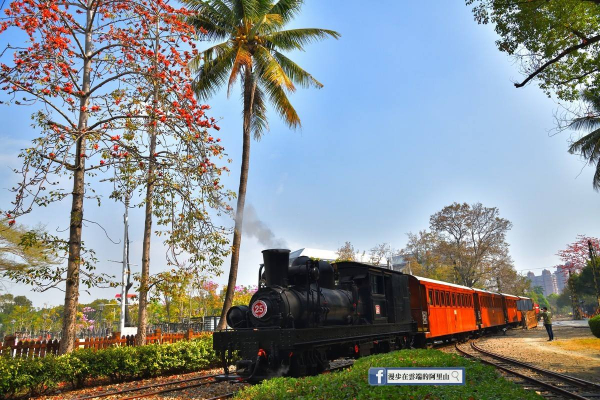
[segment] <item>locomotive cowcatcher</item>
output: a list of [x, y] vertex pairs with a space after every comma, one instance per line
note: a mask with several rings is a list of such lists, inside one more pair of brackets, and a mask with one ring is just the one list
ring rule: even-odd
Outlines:
[[259, 268], [259, 287], [248, 306], [233, 306], [227, 314], [227, 323], [231, 329], [213, 333], [214, 349], [221, 357], [225, 374], [229, 374], [230, 361], [235, 357], [242, 359], [236, 362], [237, 375], [251, 381], [257, 381], [274, 376], [302, 376], [320, 373], [328, 368], [329, 361], [343, 357], [357, 357], [402, 348], [410, 344], [418, 327], [411, 313], [411, 297], [409, 291], [409, 280], [417, 280], [413, 276], [357, 262], [338, 262], [332, 264], [303, 256], [296, 258], [290, 265], [289, 250], [272, 249], [263, 251], [264, 264]]

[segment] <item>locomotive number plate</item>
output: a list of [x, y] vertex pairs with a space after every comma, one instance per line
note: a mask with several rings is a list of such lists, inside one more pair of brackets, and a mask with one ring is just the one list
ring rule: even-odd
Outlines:
[[257, 300], [252, 306], [252, 313], [254, 317], [258, 318], [262, 318], [267, 312], [267, 306], [265, 302], [261, 300]]

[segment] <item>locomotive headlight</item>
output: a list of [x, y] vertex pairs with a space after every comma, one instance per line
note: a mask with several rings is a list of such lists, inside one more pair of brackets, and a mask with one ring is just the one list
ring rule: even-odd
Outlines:
[[248, 326], [247, 318], [248, 308], [247, 306], [232, 306], [229, 310], [226, 316], [226, 320], [228, 325], [233, 328], [247, 328]]

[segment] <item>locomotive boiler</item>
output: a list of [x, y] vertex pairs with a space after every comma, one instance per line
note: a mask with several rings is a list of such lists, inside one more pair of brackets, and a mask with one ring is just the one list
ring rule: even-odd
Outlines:
[[227, 314], [227, 324], [231, 329], [214, 333], [214, 348], [221, 356], [226, 375], [231, 361], [236, 354], [243, 359], [236, 362], [237, 374], [249, 380], [259, 380], [276, 375], [302, 376], [321, 372], [328, 367], [329, 361], [340, 357], [365, 355], [400, 347], [410, 342], [410, 337], [416, 332], [416, 324], [411, 317], [408, 275], [364, 264], [352, 262], [329, 263], [301, 256], [290, 263], [289, 250], [272, 249], [263, 251], [264, 264], [259, 269], [259, 289], [253, 296], [248, 306], [233, 306]]
[[328, 262], [311, 260], [307, 257], [299, 257], [289, 266], [289, 250], [276, 250], [263, 251], [264, 264], [259, 271], [259, 288], [252, 298], [249, 307], [243, 306], [233, 307], [227, 315], [228, 325], [234, 328], [261, 327], [296, 328], [307, 328], [312, 326], [352, 324], [353, 320], [356, 315], [357, 289], [348, 284], [346, 290], [335, 288], [334, 273], [333, 267]]

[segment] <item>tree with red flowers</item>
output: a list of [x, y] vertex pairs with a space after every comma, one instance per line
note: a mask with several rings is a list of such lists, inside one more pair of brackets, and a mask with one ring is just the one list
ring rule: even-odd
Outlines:
[[[143, 182], [148, 187], [144, 200], [147, 205], [156, 203], [156, 196], [161, 196], [160, 207], [147, 209], [143, 262], [149, 267], [149, 232], [148, 215], [156, 215], [163, 225], [170, 221], [167, 241], [174, 255], [189, 250], [208, 237], [208, 249], [218, 249], [226, 240], [220, 236], [224, 231], [210, 224], [210, 208], [227, 211], [219, 180], [221, 170], [210, 159], [222, 156], [223, 149], [206, 129], [219, 129], [205, 114], [206, 106], [198, 104], [194, 98], [187, 63], [197, 53], [192, 45], [182, 49], [194, 37], [194, 31], [180, 19], [188, 11], [171, 7], [166, 0], [149, 2], [128, 0], [18, 0], [11, 3], [0, 23], [0, 34], [13, 30], [23, 30], [27, 39], [22, 46], [7, 45], [1, 53], [0, 86], [8, 95], [7, 104], [35, 106], [34, 123], [39, 135], [23, 153], [22, 179], [15, 189], [16, 199], [9, 213], [12, 218], [31, 212], [36, 205], [44, 206], [70, 197], [69, 239], [52, 237], [49, 241], [65, 252], [67, 263], [65, 274], [53, 278], [65, 280], [65, 301], [61, 353], [72, 351], [74, 343], [80, 280], [92, 285], [98, 281], [93, 278], [93, 258], [83, 257], [82, 229], [84, 221], [84, 198], [98, 198], [89, 178], [113, 168], [119, 176], [126, 170], [135, 182]], [[72, 189], [63, 188], [56, 181], [57, 175], [72, 178]], [[202, 262], [203, 255], [196, 250], [191, 256], [192, 261]]]
[[567, 248], [558, 252], [557, 255], [562, 259], [563, 263], [560, 267], [565, 274], [572, 273], [580, 273], [590, 260], [590, 257], [588, 241], [592, 241], [591, 242], [596, 254], [600, 254], [600, 242], [598, 238], [588, 237], [584, 235], [578, 235], [576, 242], [567, 245]]

